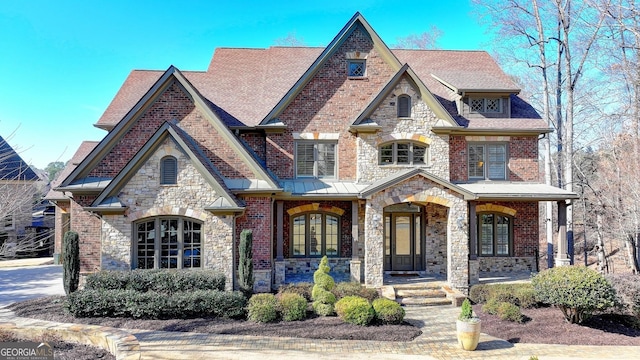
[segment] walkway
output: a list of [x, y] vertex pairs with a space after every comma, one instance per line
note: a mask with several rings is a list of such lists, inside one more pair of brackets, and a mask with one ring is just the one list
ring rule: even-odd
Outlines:
[[9, 310], [0, 306], [0, 327], [19, 329], [24, 332], [56, 331], [68, 338], [99, 344], [119, 353], [118, 359], [177, 359], [193, 359], [197, 360], [212, 359], [259, 359], [263, 360], [313, 358], [323, 360], [340, 358], [345, 359], [379, 360], [384, 359], [528, 359], [535, 355], [541, 360], [568, 359], [640, 359], [640, 346], [580, 346], [533, 344], [514, 344], [483, 334], [478, 349], [473, 352], [467, 352], [458, 348], [455, 331], [455, 320], [459, 312], [458, 308], [445, 306], [431, 307], [406, 307], [406, 320], [422, 329], [423, 334], [411, 342], [388, 342], [303, 339], [228, 335], [119, 329], [77, 324], [62, 324], [18, 317]]
[[[503, 340], [482, 334], [478, 350], [469, 353], [458, 348], [455, 332], [455, 322], [459, 309], [441, 306], [437, 307], [407, 307], [407, 321], [422, 328], [423, 334], [411, 342], [388, 342], [303, 339], [228, 335], [140, 330], [113, 329], [84, 325], [59, 324], [17, 317], [6, 309], [0, 309], [0, 324], [14, 323], [17, 328], [26, 328], [47, 330], [68, 329], [82, 333], [102, 331], [112, 343], [109, 347], [127, 350], [118, 358], [125, 359], [192, 359], [196, 360], [213, 359], [259, 359], [264, 360], [310, 358], [323, 360], [341, 358], [374, 360], [385, 359], [518, 359], [528, 360], [532, 356], [537, 356], [540, 360], [561, 359], [638, 359], [640, 347], [624, 346], [580, 346], [533, 344], [511, 344]], [[135, 337], [126, 336], [132, 333]], [[135, 338], [140, 345], [135, 344]]]

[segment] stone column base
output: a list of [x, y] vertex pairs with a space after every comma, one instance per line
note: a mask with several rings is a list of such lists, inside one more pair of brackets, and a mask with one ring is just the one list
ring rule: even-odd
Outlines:
[[265, 293], [271, 291], [271, 270], [254, 270], [254, 289], [253, 287], [255, 293]]
[[285, 283], [286, 270], [286, 266], [284, 261], [276, 261], [275, 264], [275, 279], [274, 283], [277, 287]]
[[350, 265], [350, 273], [351, 281], [361, 283], [363, 282], [364, 274], [364, 269], [362, 266], [362, 261], [360, 260], [351, 260]]
[[555, 265], [558, 266], [569, 266], [570, 264], [570, 259], [566, 258], [556, 258], [555, 261]]
[[469, 282], [471, 286], [474, 285], [479, 284], [479, 278], [480, 264], [478, 259], [474, 260], [469, 260]]

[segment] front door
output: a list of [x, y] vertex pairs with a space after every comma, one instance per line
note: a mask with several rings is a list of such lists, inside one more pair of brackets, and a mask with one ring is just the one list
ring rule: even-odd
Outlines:
[[409, 205], [401, 204], [402, 206], [396, 205], [388, 208], [389, 212], [385, 213], [385, 271], [410, 271], [423, 270], [421, 250], [421, 238], [422, 229], [421, 222], [422, 214], [421, 207], [414, 205]]

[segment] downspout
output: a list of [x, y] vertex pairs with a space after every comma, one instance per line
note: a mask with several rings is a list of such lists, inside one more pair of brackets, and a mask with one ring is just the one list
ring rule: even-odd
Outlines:
[[274, 229], [277, 228], [273, 226], [273, 217], [275, 202], [275, 196], [274, 198], [275, 193], [272, 193], [271, 198], [271, 204], [269, 218], [269, 227], [271, 228], [270, 235], [269, 249], [270, 259], [270, 265], [272, 270], [271, 273], [271, 282], [270, 287], [272, 287], [275, 282], [275, 265], [273, 253], [273, 249]]

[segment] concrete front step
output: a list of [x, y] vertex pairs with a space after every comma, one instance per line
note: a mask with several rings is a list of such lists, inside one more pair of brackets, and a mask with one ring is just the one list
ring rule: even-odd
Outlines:
[[446, 293], [440, 289], [433, 288], [411, 289], [397, 289], [396, 287], [395, 292], [397, 297], [407, 298], [408, 297], [417, 297], [438, 298], [442, 298], [446, 297]]
[[452, 300], [447, 298], [442, 297], [438, 298], [426, 297], [399, 297], [395, 300], [402, 305], [409, 306], [427, 306], [452, 305]]

